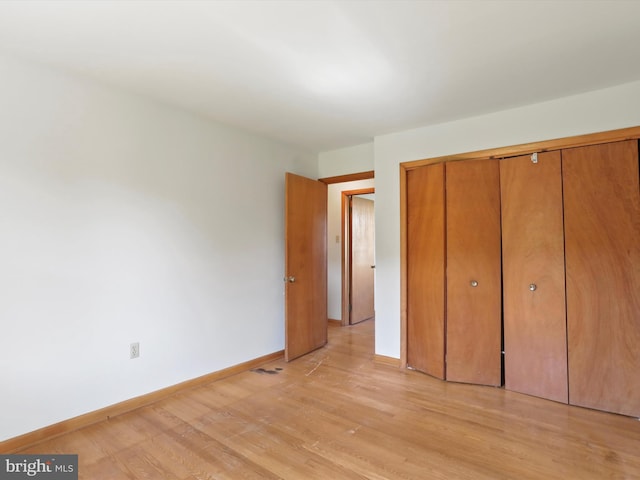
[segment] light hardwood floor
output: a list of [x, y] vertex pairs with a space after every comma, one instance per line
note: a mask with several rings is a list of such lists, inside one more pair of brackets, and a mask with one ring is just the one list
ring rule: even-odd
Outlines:
[[78, 453], [80, 478], [85, 480], [118, 479], [330, 479], [581, 479], [640, 479], [640, 422], [636, 419], [551, 402], [496, 388], [447, 383], [413, 371], [407, 371], [373, 362], [373, 321], [350, 327], [331, 326], [328, 346], [292, 362], [273, 361], [262, 368], [276, 373], [247, 372], [175, 395], [157, 403], [29, 448], [23, 453]]

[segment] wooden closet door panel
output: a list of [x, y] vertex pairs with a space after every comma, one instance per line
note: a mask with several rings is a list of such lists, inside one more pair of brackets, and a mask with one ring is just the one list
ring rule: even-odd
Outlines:
[[407, 171], [407, 351], [407, 360], [408, 366], [442, 379], [445, 377], [444, 353], [445, 311], [445, 223], [444, 200], [444, 164], [438, 164]]
[[500, 214], [500, 181], [498, 160], [451, 162], [446, 165], [446, 237], [447, 241], [446, 322], [446, 379], [452, 381], [499, 386], [502, 380], [501, 357], [501, 291], [501, 237]]
[[561, 402], [568, 403], [564, 252], [561, 162], [560, 151], [538, 154], [538, 161], [534, 164], [529, 155], [502, 160], [500, 164], [503, 256], [504, 334], [505, 362], [505, 388]]
[[567, 305], [570, 403], [577, 405], [640, 417], [640, 202], [637, 140], [563, 150], [563, 159], [567, 286]]

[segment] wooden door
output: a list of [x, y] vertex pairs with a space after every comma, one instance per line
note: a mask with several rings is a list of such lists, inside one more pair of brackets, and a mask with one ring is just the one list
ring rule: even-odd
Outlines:
[[537, 154], [537, 164], [529, 155], [501, 160], [500, 165], [503, 256], [504, 339], [505, 359], [505, 388], [561, 402], [568, 403], [564, 252], [561, 160], [560, 151]]
[[452, 381], [499, 386], [502, 382], [501, 352], [502, 348], [502, 305], [500, 195], [499, 161], [495, 160], [453, 162], [446, 164], [446, 266], [446, 379]]
[[407, 200], [407, 334], [407, 362], [408, 366], [439, 378], [445, 379], [445, 231], [444, 164], [435, 164], [408, 171], [406, 188]]
[[374, 273], [375, 261], [374, 244], [375, 240], [374, 221], [374, 201], [356, 196], [351, 196], [351, 232], [350, 239], [351, 253], [350, 257], [351, 261], [351, 271], [350, 301], [351, 309], [349, 319], [351, 325], [372, 318], [374, 314]]
[[327, 189], [326, 184], [293, 174], [287, 172], [285, 180], [286, 197], [285, 202], [285, 360], [289, 361], [327, 344]]
[[567, 284], [567, 311], [569, 367], [569, 399], [572, 404], [640, 417], [640, 202], [637, 140], [562, 150], [563, 161]]

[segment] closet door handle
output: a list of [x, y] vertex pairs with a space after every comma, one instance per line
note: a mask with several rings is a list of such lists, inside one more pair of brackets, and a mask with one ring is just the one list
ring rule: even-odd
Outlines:
[[472, 287], [476, 287], [478, 286], [478, 282], [476, 280], [472, 280], [470, 283], [471, 288]]
[[537, 289], [537, 285], [532, 283], [532, 284], [529, 285], [529, 290], [531, 291], [535, 291]]

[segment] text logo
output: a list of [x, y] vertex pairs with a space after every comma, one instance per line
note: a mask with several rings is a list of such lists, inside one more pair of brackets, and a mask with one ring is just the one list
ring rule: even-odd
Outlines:
[[44, 455], [0, 455], [0, 480], [42, 479], [53, 480], [78, 480], [78, 455]]

